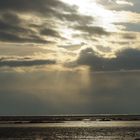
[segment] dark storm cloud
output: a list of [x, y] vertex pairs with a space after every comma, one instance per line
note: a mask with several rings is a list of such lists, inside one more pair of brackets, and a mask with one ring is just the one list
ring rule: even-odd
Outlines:
[[71, 6], [58, 0], [15, 0], [9, 1], [11, 0], [5, 0], [7, 1], [0, 0], [0, 9], [2, 12], [5, 11], [10, 11], [17, 12], [22, 13], [20, 12], [27, 13], [31, 13], [29, 14], [36, 13], [34, 14], [38, 13], [44, 16], [45, 17], [50, 17], [50, 18], [54, 17], [58, 19], [63, 20], [74, 22], [75, 21], [79, 23], [83, 22], [82, 23], [86, 22], [90, 23], [93, 19], [93, 17], [84, 15], [80, 15], [77, 10], [78, 8], [77, 6], [73, 5]]
[[0, 30], [0, 41], [6, 42], [21, 43], [37, 43], [41, 44], [48, 43], [52, 43], [52, 42], [39, 38], [41, 37], [35, 36], [25, 37], [21, 37], [17, 35], [11, 34], [13, 33], [1, 32]]
[[71, 6], [58, 0], [15, 0], [9, 1], [11, 0], [5, 0], [7, 1], [0, 0], [0, 11], [5, 12], [5, 11], [9, 11], [21, 13], [40, 14], [46, 17], [51, 17], [62, 18], [62, 17], [64, 13], [64, 12], [71, 13], [77, 13], [77, 7], [75, 6]]
[[25, 67], [38, 66], [45, 65], [56, 64], [56, 61], [55, 60], [43, 59], [39, 59], [25, 58], [27, 57], [23, 58], [17, 58], [15, 59], [2, 57], [1, 59], [0, 57], [0, 67], [8, 66], [9, 67]]
[[0, 21], [0, 41], [7, 42], [28, 43], [50, 43], [50, 42], [42, 38], [40, 37], [42, 36], [37, 35], [36, 32], [35, 32], [31, 29], [25, 26], [21, 23], [24, 23], [24, 20], [20, 19], [17, 15], [16, 13], [10, 13], [6, 12], [6, 13], [1, 14]]
[[59, 8], [59, 10], [72, 11], [73, 11], [73, 8], [57, 0], [11, 0], [13, 1], [9, 0], [4, 0], [6, 1], [0, 0], [0, 11], [8, 11], [23, 12], [27, 13], [29, 12], [33, 12], [43, 14], [51, 14], [55, 13], [55, 9], [53, 9], [57, 7], [57, 11]]
[[20, 25], [20, 22], [23, 22], [18, 18], [16, 17], [16, 13], [15, 15], [11, 15], [8, 13], [3, 15], [2, 16], [0, 19], [0, 31], [5, 31], [6, 32], [7, 31], [15, 33], [21, 32], [25, 32], [23, 33], [28, 32], [30, 31], [29, 29], [29, 31]]
[[106, 31], [105, 30], [104, 28], [96, 26], [91, 26], [85, 25], [87, 26], [75, 26], [74, 29], [81, 31], [90, 35], [109, 35], [110, 33]]
[[[61, 35], [54, 29], [56, 29], [55, 25], [56, 21], [60, 20], [64, 22], [76, 22], [79, 24], [85, 25], [91, 23], [92, 20], [93, 22], [93, 18], [91, 16], [81, 15], [78, 13], [77, 8], [76, 6], [71, 6], [58, 0], [8, 0], [0, 0], [0, 41], [6, 42], [35, 43], [51, 43], [47, 40], [42, 38], [44, 36], [50, 36], [56, 38], [61, 38]], [[21, 19], [21, 14], [27, 14], [36, 16], [40, 19], [42, 23], [39, 25], [33, 22], [33, 23], [24, 19], [23, 16]], [[47, 17], [50, 21], [44, 20], [44, 21], [41, 19], [46, 19]]]
[[2, 13], [1, 16], [2, 20], [8, 23], [11, 23], [13, 25], [22, 23], [21, 22], [21, 20], [19, 16], [15, 13], [9, 12], [4, 12], [6, 13]]
[[77, 61], [77, 64], [80, 65], [87, 65], [91, 67], [94, 71], [108, 71], [129, 70], [139, 70], [140, 68], [140, 50], [136, 49], [126, 49], [116, 53], [116, 58], [104, 58], [100, 56], [90, 48], [88, 48], [86, 49], [81, 51], [80, 55]]

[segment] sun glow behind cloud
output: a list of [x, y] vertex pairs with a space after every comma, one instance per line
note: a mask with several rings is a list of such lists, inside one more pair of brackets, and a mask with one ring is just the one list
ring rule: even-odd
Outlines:
[[71, 5], [74, 5], [78, 7], [78, 10], [80, 14], [85, 15], [92, 16], [94, 20], [95, 17], [96, 19], [96, 21], [92, 21], [94, 22], [90, 24], [94, 26], [96, 26], [97, 25], [105, 28], [109, 31], [113, 31], [116, 30], [115, 25], [114, 27], [112, 23], [114, 22], [115, 17], [112, 11], [110, 11], [106, 9], [105, 8], [105, 7], [99, 4], [94, 0], [69, 0], [71, 1], [64, 0], [60, 0]]
[[[76, 7], [79, 15], [92, 17], [93, 20], [89, 22], [82, 24], [80, 30], [76, 30], [70, 27], [75, 26], [77, 25], [75, 21], [74, 20], [72, 24], [67, 23], [68, 26], [63, 25], [59, 26], [59, 30], [63, 33], [61, 34], [67, 39], [62, 41], [60, 40], [59, 44], [63, 46], [69, 46], [67, 47], [62, 47], [67, 50], [71, 44], [71, 46], [73, 46], [79, 44], [79, 47], [77, 50], [71, 51], [76, 52], [80, 52], [80, 50], [87, 48], [85, 47], [90, 47], [92, 48], [101, 54], [105, 57], [114, 57], [117, 50], [120, 49], [124, 48], [127, 46], [123, 47], [122, 45], [118, 44], [119, 45], [115, 45], [111, 42], [118, 42], [120, 41], [125, 42], [124, 38], [120, 38], [120, 34], [126, 32], [126, 27], [120, 24], [123, 23], [130, 23], [128, 22], [134, 23], [138, 23], [139, 21], [139, 14], [130, 12], [131, 11], [125, 11], [121, 10], [119, 11], [115, 10], [111, 10], [97, 0], [69, 0], [71, 1], [65, 0], [59, 0], [71, 6]], [[126, 5], [133, 6], [133, 5], [125, 1], [106, 1], [106, 3], [113, 3], [114, 7], [116, 5]], [[105, 49], [108, 47], [111, 49], [107, 51], [102, 51], [102, 49], [99, 50], [97, 46], [99, 46], [99, 44], [103, 46], [102, 48]], [[96, 30], [100, 35], [101, 36], [96, 36]], [[84, 33], [86, 34], [83, 38], [82, 35]], [[112, 35], [108, 36], [107, 33], [109, 34], [110, 33]], [[79, 37], [75, 37], [75, 35], [79, 35]], [[85, 45], [80, 45], [80, 44], [84, 44]], [[94, 30], [92, 33], [92, 29]], [[87, 32], [83, 32], [84, 31], [85, 31]]]

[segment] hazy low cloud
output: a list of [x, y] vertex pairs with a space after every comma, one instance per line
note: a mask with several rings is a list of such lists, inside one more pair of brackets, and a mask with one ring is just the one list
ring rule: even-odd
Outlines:
[[[0, 115], [32, 115], [67, 114], [71, 114], [75, 113], [80, 114], [86, 113], [84, 114], [99, 114], [97, 113], [106, 114], [118, 114], [127, 114], [140, 113], [139, 107], [140, 105], [139, 99], [140, 97], [139, 93], [140, 87], [140, 72], [120, 72], [98, 73], [82, 73], [66, 71], [61, 72], [55, 71], [39, 71], [41, 72], [36, 72], [18, 73], [14, 72], [10, 73], [0, 72]], [[87, 84], [85, 84], [86, 78], [89, 80]]]

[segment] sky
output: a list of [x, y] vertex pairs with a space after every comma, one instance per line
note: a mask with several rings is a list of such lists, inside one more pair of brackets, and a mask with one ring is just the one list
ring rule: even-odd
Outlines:
[[140, 114], [139, 106], [140, 106], [140, 48], [140, 0], [0, 0], [0, 115], [51, 115], [74, 114]]

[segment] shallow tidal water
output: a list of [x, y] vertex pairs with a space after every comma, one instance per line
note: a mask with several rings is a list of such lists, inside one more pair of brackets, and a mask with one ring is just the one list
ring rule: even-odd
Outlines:
[[66, 122], [52, 123], [37, 123], [17, 124], [0, 124], [0, 140], [136, 140], [140, 138], [140, 121], [64, 121]]

